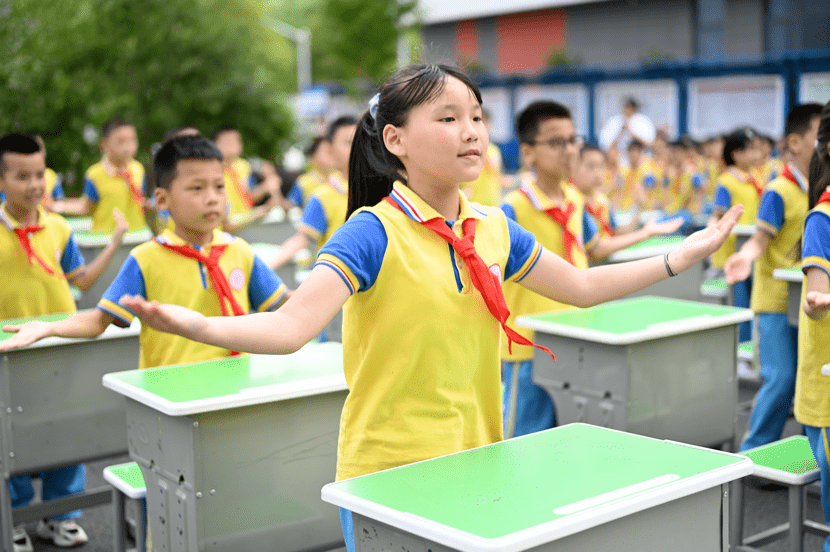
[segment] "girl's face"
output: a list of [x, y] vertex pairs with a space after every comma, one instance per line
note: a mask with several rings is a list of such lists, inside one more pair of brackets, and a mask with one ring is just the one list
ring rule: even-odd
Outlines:
[[403, 127], [386, 126], [383, 135], [388, 150], [399, 158], [405, 167], [409, 182], [429, 180], [437, 184], [455, 185], [477, 179], [481, 172], [489, 143], [489, 136], [483, 120], [481, 106], [470, 88], [455, 77], [448, 76], [442, 92], [433, 100], [414, 107], [409, 111], [406, 123]]

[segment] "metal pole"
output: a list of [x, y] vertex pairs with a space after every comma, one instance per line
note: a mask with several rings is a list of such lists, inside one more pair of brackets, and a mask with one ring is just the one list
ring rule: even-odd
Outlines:
[[267, 18], [266, 21], [269, 27], [275, 32], [281, 36], [296, 43], [297, 47], [297, 66], [298, 92], [302, 92], [307, 87], [311, 85], [311, 32], [306, 28], [296, 28], [281, 21], [271, 18]]

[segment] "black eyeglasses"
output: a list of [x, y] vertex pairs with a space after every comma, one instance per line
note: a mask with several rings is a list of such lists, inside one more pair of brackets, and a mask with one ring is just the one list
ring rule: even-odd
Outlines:
[[531, 144], [536, 145], [544, 144], [553, 149], [562, 149], [568, 145], [572, 145], [580, 147], [584, 144], [584, 137], [577, 135], [568, 138], [557, 136], [544, 140], [536, 140]]

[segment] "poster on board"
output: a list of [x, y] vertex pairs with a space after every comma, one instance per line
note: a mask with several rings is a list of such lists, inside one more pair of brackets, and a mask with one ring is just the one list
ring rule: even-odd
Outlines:
[[830, 72], [824, 73], [808, 73], [801, 75], [799, 86], [799, 103], [815, 102], [824, 104], [830, 101]]
[[600, 83], [595, 87], [595, 133], [599, 137], [607, 123], [621, 114], [623, 105], [627, 99], [632, 98], [639, 104], [639, 112], [650, 120], [654, 128], [664, 130], [670, 138], [677, 138], [679, 119], [678, 86], [674, 80], [649, 80], [647, 81], [615, 81]]
[[586, 86], [579, 84], [567, 84], [563, 85], [529, 85], [521, 86], [516, 89], [516, 110], [517, 114], [531, 103], [538, 100], [548, 100], [561, 103], [571, 111], [576, 133], [587, 138], [589, 133], [588, 120], [589, 94]]
[[688, 105], [689, 131], [695, 138], [700, 139], [717, 134], [723, 134], [743, 126], [749, 126], [764, 134], [778, 138], [784, 130], [785, 98], [784, 79], [778, 75], [745, 75], [737, 76], [689, 79]]
[[513, 124], [510, 103], [510, 93], [507, 88], [499, 87], [486, 87], [480, 89], [482, 95], [483, 107], [490, 113], [490, 128], [491, 126], [490, 138], [491, 142], [504, 144], [503, 143], [509, 142], [513, 135]]

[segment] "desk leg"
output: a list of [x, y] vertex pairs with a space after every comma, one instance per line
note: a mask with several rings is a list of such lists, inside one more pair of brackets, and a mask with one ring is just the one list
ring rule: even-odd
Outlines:
[[119, 490], [114, 488], [112, 491], [113, 511], [113, 526], [114, 552], [125, 552], [126, 548], [125, 513], [125, 497]]
[[4, 473], [4, 477], [0, 481], [0, 538], [1, 550], [13, 550], [13, 518], [10, 494], [8, 483], [8, 478]]
[[788, 538], [789, 544], [788, 549], [792, 552], [803, 552], [804, 523], [805, 515], [804, 506], [806, 486], [790, 485], [788, 490], [789, 506], [789, 526]]
[[744, 512], [743, 503], [743, 481], [741, 479], [733, 481], [729, 484], [731, 493], [730, 508], [730, 542], [732, 550], [736, 550], [743, 544], [743, 516]]

